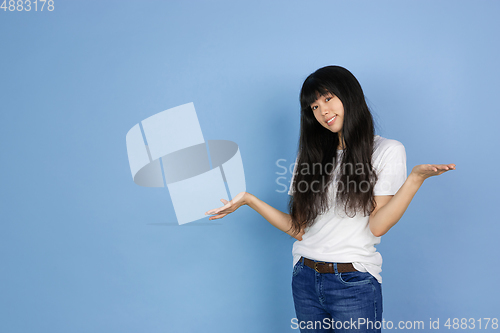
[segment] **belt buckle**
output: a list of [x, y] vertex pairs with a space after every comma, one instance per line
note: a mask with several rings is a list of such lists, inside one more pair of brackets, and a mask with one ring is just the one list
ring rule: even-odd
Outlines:
[[314, 265], [314, 270], [319, 273], [320, 273], [317, 267], [318, 264], [326, 264], [326, 262], [315, 262]]

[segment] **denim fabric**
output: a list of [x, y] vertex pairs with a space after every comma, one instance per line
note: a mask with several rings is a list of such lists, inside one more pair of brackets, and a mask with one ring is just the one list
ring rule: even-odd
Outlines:
[[292, 328], [300, 328], [300, 332], [333, 332], [337, 333], [350, 332], [381, 332], [382, 318], [382, 298], [381, 285], [369, 272], [356, 272], [338, 273], [336, 262], [334, 265], [335, 273], [318, 273], [313, 269], [303, 264], [303, 258], [294, 267], [293, 271], [292, 286], [293, 296], [296, 313], [296, 319], [292, 319]]

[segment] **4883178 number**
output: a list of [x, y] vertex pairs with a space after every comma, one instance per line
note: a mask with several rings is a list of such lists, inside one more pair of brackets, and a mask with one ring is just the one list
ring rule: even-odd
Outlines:
[[481, 318], [477, 319], [473, 318], [448, 318], [444, 325], [446, 327], [449, 329], [487, 329], [489, 328], [494, 329], [498, 329], [499, 325], [498, 324], [498, 318]]
[[54, 6], [54, 0], [37, 0], [33, 1], [27, 0], [4, 0], [0, 6], [0, 9], [4, 9], [4, 12], [9, 11], [11, 12], [16, 11], [33, 11], [31, 10], [38, 11], [54, 11], [55, 7]]

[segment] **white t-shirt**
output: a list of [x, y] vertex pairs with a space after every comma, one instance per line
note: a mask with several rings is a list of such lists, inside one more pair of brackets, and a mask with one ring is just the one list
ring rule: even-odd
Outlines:
[[[380, 238], [373, 235], [369, 227], [369, 216], [365, 216], [361, 213], [357, 213], [353, 218], [348, 217], [342, 209], [336, 211], [331, 208], [325, 213], [318, 215], [313, 225], [305, 229], [302, 241], [296, 241], [293, 246], [293, 266], [297, 263], [301, 256], [311, 259], [328, 262], [347, 263], [352, 263], [355, 269], [372, 274], [382, 284], [381, 269], [382, 257], [374, 246], [380, 243]], [[374, 196], [394, 195], [404, 183], [407, 177], [406, 162], [406, 153], [403, 144], [396, 140], [388, 139], [375, 135], [374, 140], [374, 152], [372, 156], [372, 164], [378, 175], [378, 179], [374, 189]], [[335, 198], [340, 162], [340, 158], [335, 171], [335, 178], [328, 188], [331, 198]], [[294, 189], [290, 188], [288, 194], [292, 195]], [[341, 157], [342, 151], [338, 150], [338, 156]], [[297, 168], [295, 164], [294, 175]], [[334, 202], [330, 207], [335, 207]]]

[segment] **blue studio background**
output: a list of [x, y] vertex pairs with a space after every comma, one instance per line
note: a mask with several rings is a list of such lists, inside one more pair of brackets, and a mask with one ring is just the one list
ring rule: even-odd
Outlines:
[[241, 150], [248, 191], [278, 209], [287, 211], [288, 196], [277, 177], [291, 178], [276, 163], [291, 165], [295, 160], [299, 130], [299, 90], [304, 79], [317, 68], [336, 63], [350, 69], [362, 85], [375, 118], [379, 135], [402, 142], [406, 146], [408, 175], [415, 165], [425, 163], [455, 163], [458, 169], [426, 180], [400, 222], [382, 238], [384, 310], [385, 321], [424, 321], [427, 330], [430, 321], [439, 319], [441, 331], [447, 318], [495, 318], [500, 318], [498, 224], [498, 125], [500, 121], [498, 106], [500, 48], [498, 44], [500, 1], [333, 1], [55, 1], [55, 11], [21, 12], [0, 10], [1, 45], [0, 64], [1, 141], [0, 332], [292, 332], [291, 319], [295, 317], [291, 292], [292, 238], [276, 229], [248, 206], [222, 219], [178, 226], [167, 188], [141, 188], [132, 181], [124, 138], [130, 128], [149, 116], [184, 103], [194, 102], [205, 140], [225, 139], [236, 142]]

